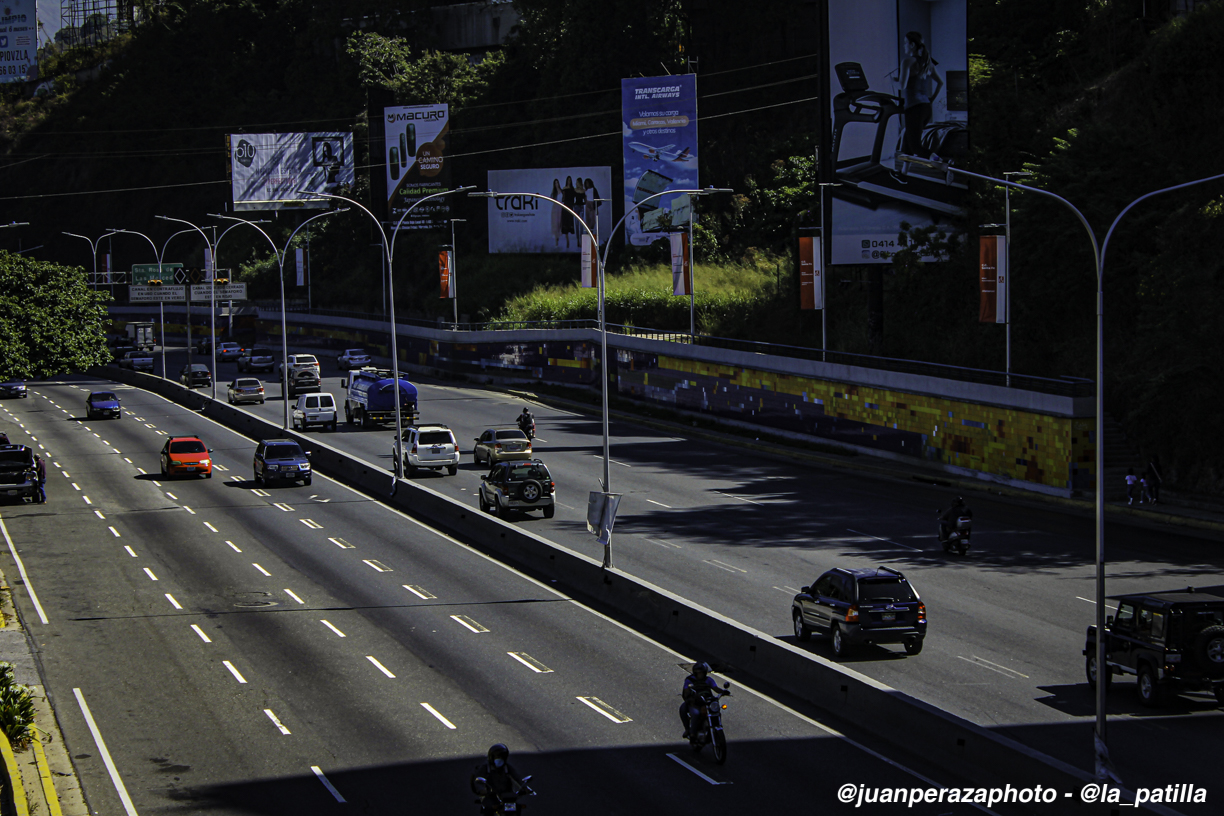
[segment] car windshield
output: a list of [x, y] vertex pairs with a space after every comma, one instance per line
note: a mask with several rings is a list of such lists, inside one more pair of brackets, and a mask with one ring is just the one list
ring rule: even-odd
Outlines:
[[200, 440], [186, 440], [182, 441], [175, 441], [170, 443], [169, 452], [172, 454], [190, 454], [203, 453], [207, 452], [206, 446]]
[[265, 458], [270, 459], [281, 459], [304, 458], [301, 448], [295, 444], [278, 444], [267, 446], [265, 453]]
[[115, 394], [110, 392], [94, 392], [90, 397], [95, 401], [117, 401], [117, 398]]
[[860, 582], [860, 599], [865, 602], [878, 601], [886, 601], [901, 602], [912, 601], [916, 598], [908, 582], [892, 578], [887, 579], [868, 579]]
[[495, 437], [499, 440], [525, 440], [527, 437], [521, 430], [498, 430]]
[[450, 444], [454, 442], [452, 434], [448, 431], [430, 431], [421, 433], [419, 438], [420, 444], [427, 445]]

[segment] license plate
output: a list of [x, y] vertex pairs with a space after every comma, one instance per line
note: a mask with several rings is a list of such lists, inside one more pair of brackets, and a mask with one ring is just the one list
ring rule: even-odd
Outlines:
[[881, 620], [888, 621], [894, 621], [896, 618], [896, 614], [891, 612], [881, 613]]
[[430, 452], [434, 454], [438, 454], [442, 453], [442, 448], [440, 447], [435, 446], [430, 449]]
[[194, 470], [196, 466], [192, 465], [188, 465], [184, 467], [187, 470]]

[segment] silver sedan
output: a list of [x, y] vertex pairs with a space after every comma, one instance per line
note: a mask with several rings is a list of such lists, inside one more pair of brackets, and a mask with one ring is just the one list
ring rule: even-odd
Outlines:
[[227, 399], [230, 404], [255, 402], [261, 404], [265, 403], [265, 394], [263, 384], [258, 378], [238, 378], [227, 385]]

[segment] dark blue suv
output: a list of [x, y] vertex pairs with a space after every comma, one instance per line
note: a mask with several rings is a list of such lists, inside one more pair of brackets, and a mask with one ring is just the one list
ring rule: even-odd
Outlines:
[[897, 570], [882, 566], [874, 568], [835, 568], [823, 574], [813, 585], [803, 587], [791, 604], [795, 636], [799, 641], [808, 641], [813, 633], [830, 636], [835, 656], [843, 657], [852, 644], [902, 644], [908, 655], [921, 653], [927, 625], [925, 605], [903, 574]]
[[296, 441], [289, 439], [272, 439], [259, 442], [255, 453], [253, 465], [253, 475], [255, 483], [266, 486], [279, 481], [301, 482], [308, 487], [311, 483], [311, 466], [309, 460], [309, 452], [304, 451]]

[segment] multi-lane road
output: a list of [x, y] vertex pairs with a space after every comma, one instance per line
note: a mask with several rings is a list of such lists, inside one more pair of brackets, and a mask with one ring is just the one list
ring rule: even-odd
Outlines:
[[[532, 811], [570, 814], [597, 803], [600, 813], [752, 812], [771, 807], [835, 806], [838, 786], [849, 783], [908, 787], [958, 783], [956, 769], [928, 769], [912, 756], [873, 754], [805, 715], [735, 682], [726, 718], [731, 759], [721, 768], [679, 741], [678, 693], [692, 656], [677, 653], [375, 501], [319, 476], [310, 487], [258, 489], [249, 477], [253, 442], [148, 392], [121, 387], [122, 419], [86, 421], [82, 402], [97, 380], [70, 378], [34, 384], [30, 399], [0, 403], [0, 424], [16, 442], [32, 445], [48, 460], [48, 504], [0, 507], [10, 561], [5, 563], [69, 748], [94, 813], [212, 812], [221, 813], [476, 812], [467, 775], [491, 742], [504, 741], [540, 792]], [[160, 479], [157, 455], [168, 434], [201, 434], [213, 448], [215, 478]], [[969, 812], [945, 803], [915, 807], [923, 815]], [[812, 757], [837, 758], [828, 771], [813, 779]]]

